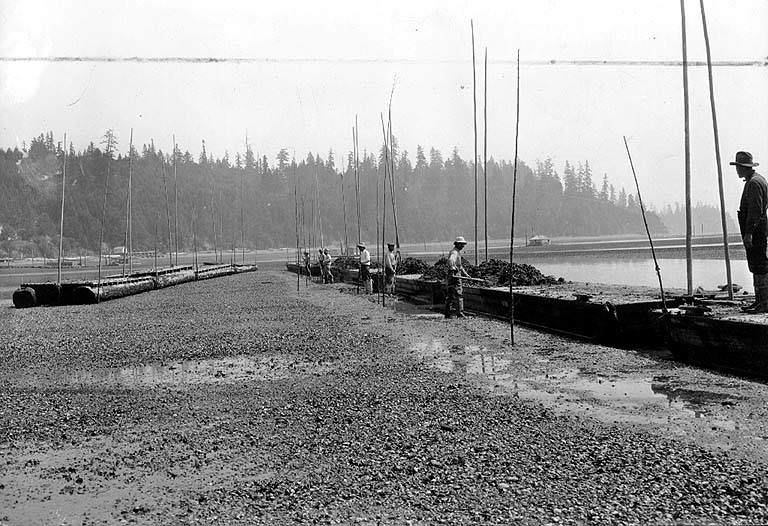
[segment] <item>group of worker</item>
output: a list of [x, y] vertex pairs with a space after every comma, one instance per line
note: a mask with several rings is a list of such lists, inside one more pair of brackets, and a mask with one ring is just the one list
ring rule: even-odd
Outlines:
[[[755, 294], [755, 301], [750, 305], [742, 309], [748, 313], [768, 313], [768, 219], [767, 215], [768, 203], [768, 183], [754, 168], [760, 164], [754, 161], [751, 153], [740, 150], [730, 164], [736, 167], [737, 174], [745, 183], [738, 212], [738, 219], [749, 270], [753, 275]], [[460, 236], [455, 239], [448, 258], [449, 274], [447, 281], [447, 291], [444, 315], [449, 318], [454, 316], [465, 318], [462, 280], [470, 277], [462, 265], [461, 251], [466, 247], [467, 243], [464, 237]], [[367, 294], [371, 294], [373, 290], [371, 271], [371, 256], [364, 242], [359, 242], [357, 246], [360, 255], [359, 264], [359, 279]], [[394, 288], [397, 265], [394, 243], [388, 243], [388, 249], [384, 259], [384, 294], [394, 294]], [[330, 271], [332, 260], [327, 249], [320, 249], [318, 257], [320, 264], [323, 283], [333, 283], [333, 277]], [[306, 250], [304, 256], [305, 271], [309, 274], [310, 256]]]
[[[395, 243], [387, 243], [388, 249], [384, 258], [384, 268], [385, 272], [384, 289], [384, 294], [394, 295], [395, 291], [395, 279], [397, 267], [397, 259], [395, 251]], [[371, 256], [367, 248], [365, 243], [361, 241], [357, 246], [360, 255], [359, 266], [359, 282], [364, 285], [365, 294], [371, 294], [373, 291], [373, 283], [370, 271], [371, 265]]]
[[[321, 274], [321, 280], [323, 284], [332, 284], [334, 280], [331, 270], [330, 271], [333, 260], [327, 248], [319, 248], [317, 258], [320, 266]], [[304, 270], [308, 276], [311, 276], [310, 264], [311, 260], [309, 251], [305, 249], [303, 261]]]

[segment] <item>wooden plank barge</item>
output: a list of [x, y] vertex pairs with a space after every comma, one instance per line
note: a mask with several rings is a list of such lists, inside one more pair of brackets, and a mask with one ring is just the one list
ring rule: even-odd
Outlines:
[[179, 266], [147, 271], [137, 272], [127, 276], [109, 276], [99, 281], [65, 282], [58, 284], [54, 282], [32, 283], [22, 283], [12, 296], [15, 308], [25, 308], [46, 305], [90, 304], [175, 285], [187, 282], [213, 278], [232, 274], [257, 270], [256, 265], [227, 265], [200, 266], [196, 272], [192, 266]]
[[676, 359], [690, 364], [755, 378], [768, 379], [768, 314], [754, 315], [739, 315], [734, 307], [730, 313], [720, 311], [709, 314], [672, 310], [665, 319], [664, 330], [665, 343]]
[[[517, 287], [513, 292], [516, 321], [534, 328], [613, 345], [658, 345], [663, 343], [663, 331], [659, 325], [661, 319], [652, 312], [661, 307], [661, 301], [647, 297], [624, 299], [617, 295], [609, 296], [607, 301], [593, 301], [583, 296], [576, 298], [572, 293], [559, 297], [545, 292], [558, 287]], [[509, 289], [504, 287], [486, 288], [464, 286], [465, 310], [507, 320], [509, 316]], [[419, 275], [398, 275], [396, 279], [396, 292], [414, 302], [441, 308], [445, 302], [445, 292], [442, 282], [422, 280]], [[349, 283], [357, 283], [358, 270], [345, 270], [340, 273], [342, 281]], [[671, 300], [666, 303], [671, 306], [679, 305], [683, 300]], [[296, 264], [288, 264], [288, 271], [296, 272]], [[378, 285], [378, 280], [374, 278], [374, 288]]]

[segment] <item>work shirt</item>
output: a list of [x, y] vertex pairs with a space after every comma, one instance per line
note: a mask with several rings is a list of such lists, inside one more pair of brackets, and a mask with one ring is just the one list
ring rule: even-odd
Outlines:
[[308, 267], [310, 266], [310, 256], [307, 254], [306, 254], [303, 259], [304, 264], [307, 268]]
[[395, 271], [396, 264], [396, 260], [394, 252], [388, 252], [385, 259], [385, 268], [393, 272]]
[[361, 265], [370, 266], [371, 261], [371, 257], [369, 252], [367, 249], [363, 249], [360, 253], [360, 263]]
[[448, 261], [450, 273], [455, 276], [464, 274], [461, 255], [459, 250], [454, 247], [451, 251], [449, 255]]
[[330, 254], [324, 254], [324, 257], [323, 262], [326, 266], [330, 266], [332, 262], [332, 258], [331, 258]]
[[766, 216], [766, 209], [768, 206], [768, 185], [765, 179], [760, 174], [754, 173], [745, 183], [740, 203], [738, 214], [739, 223], [742, 237], [748, 234], [755, 234], [758, 228], [762, 226], [762, 231], [765, 231], [767, 219]]

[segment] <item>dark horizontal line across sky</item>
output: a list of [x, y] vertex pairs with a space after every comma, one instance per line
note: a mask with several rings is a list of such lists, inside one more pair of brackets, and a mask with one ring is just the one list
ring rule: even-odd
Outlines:
[[[122, 57], [100, 56], [17, 56], [13, 57], [0, 57], [0, 62], [72, 62], [95, 63], [162, 63], [207, 64], [232, 63], [237, 64], [259, 63], [264, 64], [389, 64], [417, 65], [464, 64], [469, 60], [437, 59], [377, 59], [355, 58], [287, 58], [251, 57], [148, 57], [130, 56]], [[683, 61], [673, 60], [568, 60], [553, 59], [549, 60], [522, 60], [521, 65], [540, 66], [655, 66], [668, 67], [681, 66]], [[768, 67], [768, 57], [761, 60], [737, 60], [713, 61], [712, 65], [716, 67]], [[517, 61], [511, 60], [490, 60], [490, 64], [513, 65]], [[689, 66], [706, 66], [706, 61], [688, 61]]]

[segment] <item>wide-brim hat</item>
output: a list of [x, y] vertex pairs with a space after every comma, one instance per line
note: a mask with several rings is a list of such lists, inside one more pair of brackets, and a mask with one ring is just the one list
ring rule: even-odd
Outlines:
[[366, 248], [366, 244], [363, 242], [359, 242], [357, 245], [357, 247], [365, 249]]
[[464, 237], [463, 236], [459, 236], [454, 240], [454, 244], [464, 244], [466, 245], [467, 243]]
[[387, 243], [387, 246], [390, 247], [395, 247], [395, 243]]
[[730, 165], [735, 165], [747, 167], [754, 167], [759, 165], [759, 163], [753, 161], [753, 157], [750, 152], [742, 151], [737, 152], [735, 157], [735, 161], [730, 162]]

